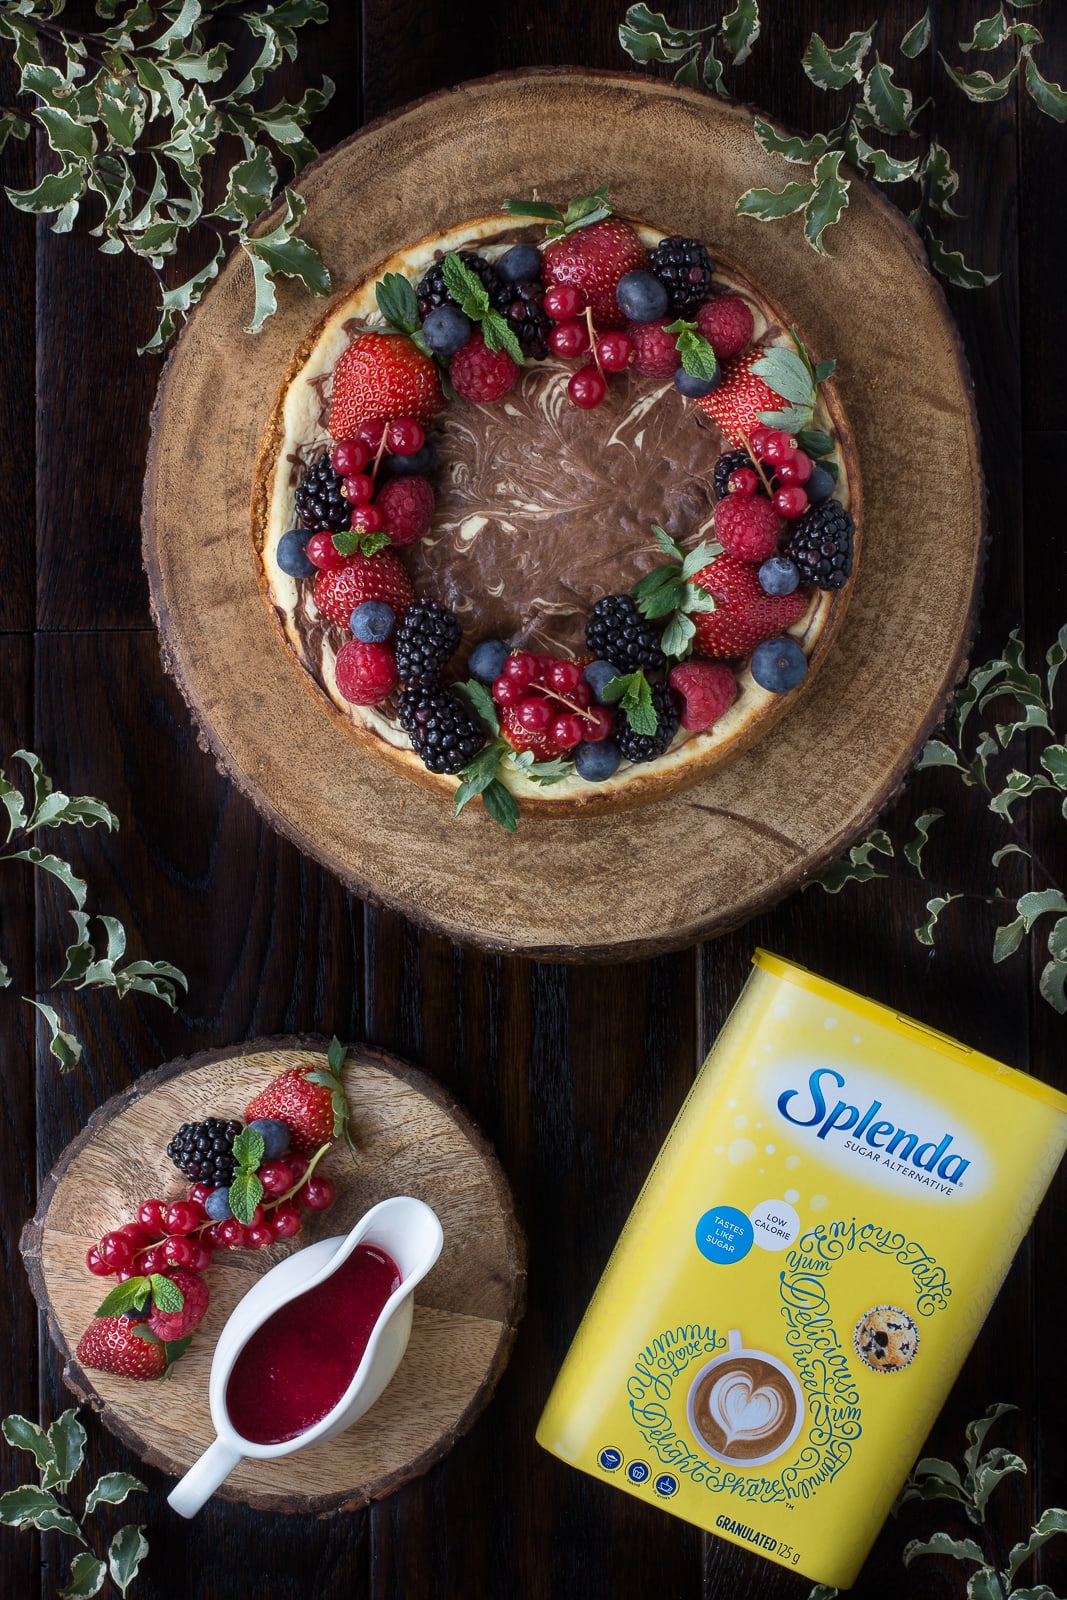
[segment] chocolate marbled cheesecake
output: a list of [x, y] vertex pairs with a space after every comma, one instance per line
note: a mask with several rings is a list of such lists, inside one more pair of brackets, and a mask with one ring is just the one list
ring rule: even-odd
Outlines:
[[[708, 411], [679, 392], [671, 378], [652, 378], [632, 369], [610, 373], [603, 401], [593, 410], [578, 409], [567, 392], [574, 364], [551, 354], [522, 366], [510, 391], [490, 405], [451, 397], [426, 430], [437, 457], [432, 475], [435, 503], [429, 532], [401, 554], [416, 595], [453, 612], [462, 638], [444, 677], [445, 685], [466, 679], [469, 654], [483, 640], [501, 640], [512, 650], [586, 662], [589, 613], [602, 597], [623, 594], [665, 561], [656, 524], [686, 552], [715, 537], [714, 468], [732, 446]], [[297, 351], [283, 382], [264, 437], [253, 492], [253, 539], [262, 588], [306, 686], [366, 751], [412, 780], [451, 795], [462, 776], [430, 772], [399, 721], [396, 691], [372, 705], [354, 704], [339, 689], [335, 662], [351, 633], [319, 612], [313, 579], [292, 576], [278, 561], [282, 537], [298, 523], [296, 496], [302, 477], [332, 446], [329, 424], [334, 367], [353, 340], [366, 330], [385, 327], [375, 292], [388, 273], [400, 273], [414, 286], [446, 254], [465, 250], [493, 263], [518, 242], [532, 242], [540, 232], [503, 215], [468, 222], [403, 250], [337, 298]], [[763, 736], [803, 693], [831, 645], [852, 587], [849, 581], [837, 589], [804, 584], [805, 607], [782, 633], [800, 646], [807, 668], [803, 681], [789, 692], [774, 692], [756, 683], [747, 650], [729, 662], [737, 684], [734, 702], [705, 730], [679, 725], [666, 751], [646, 760], [621, 759], [611, 776], [591, 783], [566, 758], [552, 762], [550, 782], [507, 758], [494, 774], [527, 813], [558, 817], [648, 803], [707, 776]], [[837, 471], [834, 498], [858, 524], [859, 477], [844, 415], [832, 383], [819, 385], [812, 424], [833, 442], [819, 466]], [[739, 297], [752, 312], [752, 346], [793, 348], [787, 316], [747, 274], [715, 252], [714, 292]], [[664, 235], [642, 223], [632, 223], [640, 242], [651, 251]]]

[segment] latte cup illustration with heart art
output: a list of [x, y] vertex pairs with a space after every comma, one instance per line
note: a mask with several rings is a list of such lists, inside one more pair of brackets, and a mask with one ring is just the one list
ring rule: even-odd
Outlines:
[[761, 1466], [779, 1457], [794, 1443], [804, 1420], [803, 1394], [796, 1379], [782, 1361], [767, 1352], [745, 1349], [739, 1329], [728, 1334], [727, 1350], [699, 1369], [690, 1387], [687, 1402], [687, 1418], [692, 1433], [715, 1459], [726, 1464], [748, 1467]]

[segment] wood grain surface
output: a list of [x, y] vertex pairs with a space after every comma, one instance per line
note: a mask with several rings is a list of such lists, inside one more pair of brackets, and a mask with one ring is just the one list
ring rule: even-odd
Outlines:
[[[60, 238], [4, 207], [0, 264], [6, 314], [0, 488], [0, 751], [33, 745], [66, 789], [103, 795], [121, 816], [121, 832], [59, 839], [92, 883], [92, 907], [125, 919], [134, 955], [172, 958], [190, 975], [190, 998], [175, 1018], [154, 1002], [51, 990], [71, 931], [65, 896], [0, 863], [0, 941], [15, 982], [0, 994], [5, 1337], [0, 1343], [0, 1407], [50, 1419], [69, 1403], [58, 1353], [38, 1326], [16, 1248], [40, 1183], [98, 1105], [168, 1059], [246, 1037], [308, 1031], [365, 1039], [414, 1061], [469, 1111], [498, 1151], [529, 1239], [529, 1306], [494, 1401], [442, 1462], [386, 1499], [345, 1517], [281, 1516], [213, 1501], [191, 1526], [167, 1510], [168, 1479], [91, 1419], [89, 1469], [138, 1471], [152, 1492], [128, 1508], [147, 1524], [151, 1553], [131, 1594], [154, 1600], [557, 1600], [577, 1594], [600, 1600], [805, 1600], [805, 1582], [574, 1472], [537, 1449], [532, 1433], [552, 1380], [648, 1168], [761, 943], [1066, 1088], [1064, 1023], [1039, 999], [1033, 961], [989, 962], [998, 910], [976, 898], [947, 912], [935, 951], [913, 939], [927, 896], [941, 886], [987, 891], [996, 831], [983, 808], [934, 771], [913, 778], [885, 821], [901, 840], [918, 810], [940, 805], [949, 816], [927, 858], [931, 889], [900, 873], [829, 899], [816, 890], [794, 894], [735, 933], [656, 959], [569, 967], [460, 948], [397, 913], [362, 902], [268, 825], [200, 747], [183, 700], [162, 672], [140, 559], [138, 505], [159, 363], [134, 354], [151, 332], [151, 290], [138, 262], [103, 258], [83, 231]], [[936, 131], [961, 173], [960, 219], [945, 237], [998, 280], [988, 291], [948, 293], [975, 382], [989, 500], [990, 540], [975, 660], [991, 655], [1016, 625], [1037, 660], [1067, 615], [1060, 486], [1067, 449], [1067, 399], [1062, 382], [1062, 264], [1067, 251], [1064, 134], [1014, 89], [995, 105], [970, 106], [928, 53], [905, 72], [918, 103], [936, 89]], [[629, 65], [616, 42], [623, 0], [493, 5], [472, 0], [337, 0], [328, 25], [310, 30], [283, 87], [290, 99], [328, 71], [339, 91], [313, 132], [324, 149], [414, 97], [499, 70], [568, 63], [614, 71]], [[1032, 1464], [993, 1496], [993, 1537], [1006, 1551], [1045, 1504], [1067, 1504], [1067, 1396], [1061, 1350], [1067, 1185], [1060, 1174], [925, 1448], [958, 1458], [964, 1424], [998, 1399], [1021, 1407], [997, 1435]], [[792, 127], [828, 129], [842, 120], [844, 98], [815, 91], [798, 64], [813, 27], [833, 44], [882, 17], [879, 41], [895, 42], [923, 9], [917, 0], [762, 5], [764, 36], [730, 83], [736, 95]], [[947, 1600], [962, 1593], [955, 1570], [934, 1560], [902, 1569], [902, 1545], [940, 1524], [913, 1504], [885, 1528], [853, 1592], [858, 1600]], [[70, 1571], [64, 1540], [0, 1531], [0, 1594], [51, 1600]], [[22, 995], [49, 999], [86, 1042], [83, 1066], [61, 1078]], [[933, 7], [936, 45], [952, 60], [990, 4], [945, 0]], [[1027, 822], [1035, 846], [1063, 882], [1067, 859], [1062, 819], [1038, 805]], [[1067, 34], [1049, 0], [1027, 15], [1045, 30], [1041, 71], [1067, 81]], [[1051, 1542], [1028, 1577], [1067, 1594], [1064, 1557]], [[32, 183], [35, 152], [9, 142], [1, 157], [5, 182]], [[700, 27], [720, 13], [699, 0], [666, 8], [678, 25]], [[806, 250], [790, 222], [753, 230], [754, 270], [772, 234]], [[27, 1476], [24, 1458], [0, 1449], [4, 1487]], [[908, 470], [923, 470], [923, 438], [908, 435]], [[647, 859], [615, 863], [633, 876], [656, 870]], [[902, 658], [885, 684], [890, 697], [910, 664]], [[187, 255], [173, 265], [177, 283], [198, 264]]]

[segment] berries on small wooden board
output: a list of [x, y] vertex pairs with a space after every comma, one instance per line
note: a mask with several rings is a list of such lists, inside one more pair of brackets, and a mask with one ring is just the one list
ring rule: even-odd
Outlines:
[[107, 1233], [87, 1251], [86, 1265], [95, 1276], [115, 1276], [118, 1281], [105, 1297], [77, 1346], [76, 1357], [83, 1367], [141, 1380], [163, 1378], [182, 1353], [207, 1312], [210, 1295], [202, 1276], [217, 1248], [261, 1249], [295, 1236], [301, 1230], [301, 1210], [327, 1210], [335, 1198], [334, 1185], [315, 1168], [340, 1137], [358, 1163], [348, 1124], [348, 1111], [342, 1078], [346, 1049], [335, 1037], [328, 1048], [326, 1064], [305, 1062], [278, 1075], [247, 1106], [244, 1123], [216, 1118], [183, 1125], [185, 1130], [217, 1127], [226, 1130], [225, 1155], [230, 1175], [225, 1185], [198, 1178], [184, 1198], [148, 1198], [138, 1207], [137, 1219]]

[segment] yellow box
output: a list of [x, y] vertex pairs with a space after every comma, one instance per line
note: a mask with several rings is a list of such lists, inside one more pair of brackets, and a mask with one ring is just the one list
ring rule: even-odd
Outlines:
[[691, 1090], [630, 1215], [548, 1400], [536, 1436], [545, 1448], [578, 1468], [816, 1581], [845, 1588], [854, 1580], [965, 1358], [1067, 1144], [1067, 1098], [1044, 1084], [761, 950], [756, 967]]

